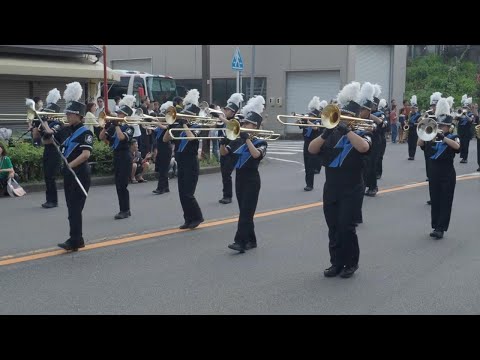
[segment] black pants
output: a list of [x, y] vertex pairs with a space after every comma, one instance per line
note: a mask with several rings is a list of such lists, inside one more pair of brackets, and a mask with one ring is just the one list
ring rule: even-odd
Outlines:
[[408, 155], [410, 158], [414, 158], [416, 153], [418, 139], [418, 135], [415, 126], [410, 126], [409, 132], [408, 135]]
[[480, 139], [477, 138], [477, 163], [480, 169]]
[[232, 173], [234, 168], [235, 162], [235, 157], [228, 155], [226, 156], [221, 156], [220, 161], [222, 180], [223, 188], [222, 190], [223, 194], [223, 198], [232, 198], [233, 196]]
[[132, 156], [129, 150], [120, 150], [118, 151], [114, 151], [114, 166], [115, 182], [119, 204], [120, 212], [126, 212], [130, 210], [130, 206], [129, 193], [128, 189], [127, 189], [132, 170]]
[[370, 154], [367, 159], [367, 166], [365, 176], [364, 175], [365, 180], [365, 184], [368, 188], [372, 190], [377, 188], [377, 173], [378, 159], [380, 155], [381, 149], [381, 141], [373, 142]]
[[330, 261], [333, 266], [353, 266], [358, 265], [360, 253], [357, 234], [356, 235], [355, 217], [359, 212], [358, 207], [361, 207], [362, 200], [363, 196], [364, 184], [359, 184], [349, 187], [340, 188], [334, 184], [330, 186], [326, 183], [324, 187], [324, 203], [323, 207], [325, 217], [329, 230], [328, 234], [329, 238], [329, 243]]
[[447, 231], [449, 226], [451, 214], [453, 200], [456, 183], [456, 173], [454, 168], [453, 168], [445, 173], [438, 171], [432, 171], [431, 177], [429, 183], [429, 189], [431, 201], [431, 223], [432, 229]]
[[306, 186], [313, 188], [314, 181], [315, 170], [321, 170], [321, 165], [319, 156], [310, 154], [308, 151], [308, 147], [311, 141], [309, 140], [304, 142], [303, 154], [304, 160], [305, 174], [305, 178]]
[[57, 188], [56, 185], [56, 177], [60, 164], [61, 159], [59, 154], [54, 145], [50, 145], [46, 144], [44, 149], [43, 160], [44, 177], [46, 186], [46, 202], [58, 204]]
[[377, 157], [376, 174], [377, 176], [381, 177], [383, 172], [383, 157], [385, 153], [386, 149], [386, 138], [382, 137], [380, 144], [380, 149], [379, 153]]
[[470, 144], [471, 136], [468, 132], [467, 134], [465, 134], [459, 135], [461, 148], [460, 149], [460, 158], [465, 159], [463, 160], [468, 160], [469, 144]]
[[186, 224], [203, 220], [202, 212], [194, 195], [198, 181], [199, 171], [199, 163], [196, 154], [181, 154], [177, 153], [176, 160], [177, 160], [178, 176], [178, 188], [181, 205], [184, 213], [184, 219]]
[[[425, 164], [427, 180], [428, 179], [430, 178], [430, 173], [431, 161], [430, 157], [432, 154], [431, 155], [429, 151], [424, 151]], [[428, 146], [427, 147], [428, 149]]]
[[254, 227], [254, 222], [253, 220], [257, 205], [261, 183], [260, 176], [257, 169], [248, 169], [236, 170], [236, 180], [235, 184], [236, 190], [236, 195], [238, 202], [240, 212], [237, 230], [234, 241], [242, 245], [245, 245], [249, 242], [256, 244], [257, 242]]
[[171, 159], [171, 149], [169, 145], [165, 147], [157, 147], [157, 154], [155, 160], [155, 171], [158, 172], [158, 179], [157, 190], [169, 190], [168, 173], [170, 163]]
[[[85, 204], [86, 198], [83, 192], [76, 181], [73, 175], [66, 169], [64, 169], [64, 183], [65, 195], [68, 211], [68, 217], [70, 228], [70, 238], [73, 244], [83, 243], [82, 224], [82, 212]], [[90, 186], [90, 169], [88, 165], [84, 163], [76, 170], [76, 174], [88, 194]]]

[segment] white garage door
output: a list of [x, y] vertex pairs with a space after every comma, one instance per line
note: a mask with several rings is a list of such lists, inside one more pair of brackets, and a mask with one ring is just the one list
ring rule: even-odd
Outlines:
[[[25, 99], [30, 97], [29, 83], [26, 81], [2, 80], [0, 82], [0, 113], [7, 114], [25, 114], [25, 122], [15, 121], [11, 122], [7, 121], [0, 121], [0, 128], [5, 127], [13, 130], [14, 131], [25, 131], [27, 128]], [[2, 116], [2, 119], [9, 119], [10, 117], [6, 116]], [[13, 116], [12, 119], [19, 119], [22, 117]]]
[[[287, 73], [287, 89], [286, 110], [287, 114], [291, 114], [292, 112], [305, 114], [308, 110], [307, 107], [313, 96], [317, 96], [322, 100], [330, 101], [332, 99], [336, 97], [340, 89], [340, 71], [307, 71], [305, 72], [291, 72]], [[284, 129], [288, 132], [299, 132], [299, 127], [289, 126]]]
[[113, 69], [133, 71], [137, 71], [149, 73], [153, 73], [152, 62], [152, 58], [143, 58], [139, 59], [133, 59], [111, 60], [111, 68]]
[[387, 45], [357, 45], [356, 48], [355, 73], [355, 80], [362, 83], [366, 81], [373, 83], [378, 83], [382, 88], [381, 98], [385, 98], [389, 104], [390, 96], [391, 51], [392, 47]]

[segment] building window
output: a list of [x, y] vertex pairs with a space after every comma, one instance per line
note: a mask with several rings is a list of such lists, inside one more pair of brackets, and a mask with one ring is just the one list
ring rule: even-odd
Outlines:
[[200, 79], [175, 79], [176, 84], [177, 88], [177, 92], [179, 96], [184, 97], [188, 91], [192, 89], [197, 89], [200, 93], [202, 89], [202, 80]]
[[[236, 80], [237, 79], [234, 78], [212, 79], [212, 92], [213, 104], [223, 107], [226, 106], [227, 100], [232, 94], [236, 92]], [[266, 85], [267, 81], [266, 77], [255, 77], [254, 82], [254, 95], [261, 95], [266, 99]], [[244, 95], [245, 102], [249, 99], [250, 95], [250, 79], [251, 78], [247, 77], [242, 78], [240, 93], [241, 91]]]

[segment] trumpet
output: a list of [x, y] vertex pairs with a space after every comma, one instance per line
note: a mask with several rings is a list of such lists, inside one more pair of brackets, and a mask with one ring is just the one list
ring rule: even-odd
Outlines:
[[454, 115], [458, 118], [462, 117], [467, 115], [468, 111], [468, 109], [460, 108], [458, 108], [456, 112], [456, 115]]
[[362, 130], [374, 130], [376, 127], [373, 120], [366, 119], [342, 115], [340, 109], [337, 105], [333, 104], [328, 104], [323, 110], [320, 118], [323, 124], [319, 125], [311, 124], [306, 124], [290, 123], [282, 121], [281, 118], [293, 118], [310, 120], [311, 119], [318, 120], [318, 117], [308, 117], [296, 115], [278, 115], [277, 119], [281, 124], [286, 125], [304, 127], [323, 127], [329, 129], [335, 128], [339, 124], [341, 120], [347, 120], [351, 125], [357, 129]]
[[[230, 140], [234, 140], [238, 138], [240, 132], [247, 132], [251, 134], [266, 140], [277, 140], [280, 136], [280, 134], [276, 134], [270, 130], [253, 129], [241, 128], [240, 124], [237, 120], [233, 119], [228, 121], [225, 128], [195, 128], [192, 130], [201, 131], [225, 131], [226, 137]], [[186, 130], [183, 128], [173, 128], [168, 131], [173, 140], [187, 139], [190, 137], [177, 137], [173, 135], [173, 132], [181, 132]], [[196, 140], [207, 139], [211, 140], [218, 139], [223, 139], [223, 136], [208, 136], [206, 137], [197, 137], [191, 138]]]

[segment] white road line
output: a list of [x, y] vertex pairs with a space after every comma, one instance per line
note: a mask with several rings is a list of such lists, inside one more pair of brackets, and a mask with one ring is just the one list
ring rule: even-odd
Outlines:
[[291, 152], [284, 152], [270, 151], [267, 153], [271, 154], [280, 155], [294, 155], [297, 153]]
[[275, 158], [268, 156], [266, 157], [269, 159], [276, 160], [285, 162], [296, 163], [302, 166], [303, 168], [304, 164], [297, 161], [288, 160], [284, 159]]

